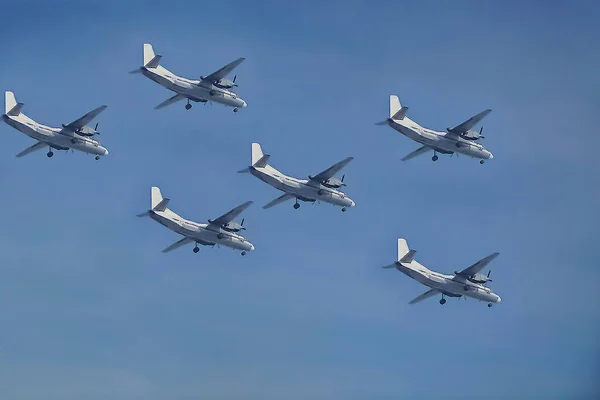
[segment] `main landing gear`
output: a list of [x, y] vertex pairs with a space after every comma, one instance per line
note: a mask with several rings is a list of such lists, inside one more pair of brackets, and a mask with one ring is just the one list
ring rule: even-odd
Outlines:
[[480, 164], [484, 164], [485, 161], [482, 159], [480, 160]]
[[433, 160], [434, 162], [438, 160], [439, 157], [437, 155], [435, 151], [434, 150], [434, 154], [432, 158], [432, 162]]
[[298, 202], [296, 198], [296, 202], [293, 206], [295, 210], [296, 208], [296, 210], [300, 208], [300, 204]]
[[196, 253], [198, 253], [199, 252], [199, 248], [197, 244], [197, 242], [194, 248], [193, 247], [193, 252]]
[[214, 96], [216, 93], [216, 91], [214, 90], [212, 90], [209, 92], [211, 96]]
[[223, 239], [224, 235], [223, 233], [218, 233], [217, 236], [218, 239]]
[[50, 158], [54, 155], [54, 154], [50, 148], [47, 154], [47, 157]]
[[438, 302], [442, 305], [444, 305], [446, 303], [446, 299], [443, 298]]
[[77, 139], [76, 138], [72, 138], [71, 141], [72, 144], [76, 144], [77, 143]]
[[188, 110], [190, 110], [192, 107], [192, 103], [191, 105], [188, 98], [188, 101], [186, 105], [185, 104], [185, 109]]

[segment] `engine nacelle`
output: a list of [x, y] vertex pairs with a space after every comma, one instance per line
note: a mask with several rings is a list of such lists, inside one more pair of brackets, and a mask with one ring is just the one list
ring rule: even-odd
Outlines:
[[330, 178], [326, 181], [321, 183], [325, 186], [329, 188], [339, 188], [346, 185], [342, 182], [342, 181], [336, 178]]
[[492, 280], [486, 275], [484, 274], [475, 274], [468, 278], [469, 281], [475, 283], [480, 284], [484, 284], [487, 282]]
[[219, 81], [215, 83], [215, 87], [216, 86], [223, 89], [230, 89], [238, 85], [234, 83], [234, 81], [226, 79], [220, 79]]
[[222, 226], [222, 230], [223, 229], [229, 232], [237, 232], [247, 229], [243, 227], [242, 224], [232, 221], [227, 224]]

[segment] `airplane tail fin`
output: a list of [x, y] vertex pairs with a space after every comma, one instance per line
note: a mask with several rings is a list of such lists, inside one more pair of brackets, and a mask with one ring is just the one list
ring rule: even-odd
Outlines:
[[164, 200], [160, 190], [158, 187], [152, 187], [151, 192], [151, 209], [154, 209]]
[[412, 260], [415, 253], [415, 251], [409, 249], [407, 242], [404, 238], [399, 238], [398, 241], [397, 247], [398, 257], [398, 261], [401, 262], [410, 263]]
[[403, 107], [400, 102], [399, 98], [395, 95], [391, 95], [390, 98], [390, 112], [389, 117], [393, 120], [400, 120], [404, 119], [405, 116], [407, 111], [408, 111], [408, 107]]
[[147, 68], [155, 68], [158, 66], [162, 56], [158, 55], [155, 55], [153, 48], [151, 44], [146, 43], [145, 45], [144, 43], [144, 66]]
[[20, 112], [21, 108], [23, 104], [21, 103], [17, 103], [14, 93], [10, 91], [6, 91], [5, 94], [5, 113], [9, 115], [18, 115]]

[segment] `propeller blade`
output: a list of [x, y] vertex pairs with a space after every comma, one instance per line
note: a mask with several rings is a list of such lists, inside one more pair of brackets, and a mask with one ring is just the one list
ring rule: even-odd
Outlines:
[[244, 224], [245, 218], [243, 218], [240, 224], [240, 226], [243, 226]]
[[98, 125], [100, 123], [97, 122], [94, 129], [95, 130], [97, 131]]
[[235, 75], [233, 79], [233, 83], [237, 82], [236, 81], [237, 75]]
[[341, 179], [341, 182], [344, 182], [345, 176], [345, 175], [344, 173]]

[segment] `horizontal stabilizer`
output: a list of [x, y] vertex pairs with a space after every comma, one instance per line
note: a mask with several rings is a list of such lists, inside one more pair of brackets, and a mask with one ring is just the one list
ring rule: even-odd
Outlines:
[[170, 200], [169, 198], [164, 198], [151, 210], [161, 212], [166, 210], [167, 207]]
[[156, 55], [147, 63], [145, 65], [146, 68], [156, 68], [159, 64], [162, 57], [161, 55]]
[[12, 116], [18, 116], [21, 112], [22, 106], [23, 108], [24, 103], [17, 103], [12, 109], [8, 111], [7, 115]]
[[408, 107], [404, 106], [391, 117], [394, 120], [403, 120], [405, 116], [407, 111], [408, 111]]
[[253, 167], [258, 168], [263, 168], [266, 166], [267, 166], [270, 155], [263, 155], [260, 159], [253, 164]]
[[408, 250], [410, 251], [399, 260], [400, 263], [411, 263], [413, 260], [416, 250]]

